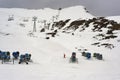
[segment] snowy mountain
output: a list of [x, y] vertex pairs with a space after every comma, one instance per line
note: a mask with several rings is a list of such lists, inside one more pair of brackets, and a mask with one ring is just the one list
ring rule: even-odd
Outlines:
[[[104, 17], [96, 17], [92, 15], [82, 6], [76, 6], [72, 7], [59, 10], [55, 10], [48, 8], [38, 10], [16, 9], [18, 8], [8, 9], [1, 8], [0, 11], [0, 45], [1, 43], [0, 50], [3, 51], [10, 51], [11, 55], [13, 51], [19, 51], [20, 53], [21, 54], [28, 53], [32, 54], [32, 58], [33, 62], [28, 65], [24, 64], [18, 64], [18, 63], [17, 59], [13, 65], [12, 62], [6, 62], [5, 64], [1, 64], [0, 67], [0, 79], [3, 80], [57, 80], [55, 79], [62, 80], [81, 80], [79, 79], [86, 80], [119, 80], [120, 78], [120, 69], [119, 71], [120, 61], [119, 56], [120, 56], [119, 52], [120, 52], [119, 48], [120, 40], [120, 16]], [[103, 60], [98, 60], [93, 57], [92, 57], [89, 61], [84, 57], [80, 55], [82, 51], [90, 52], [92, 56], [93, 56], [93, 53], [99, 53], [103, 55]], [[69, 60], [72, 52], [76, 52], [79, 64], [73, 63], [69, 63]], [[34, 18], [36, 18], [36, 26], [34, 26]], [[36, 27], [36, 31], [32, 32], [34, 27]], [[62, 58], [64, 54], [66, 54], [66, 58]]]

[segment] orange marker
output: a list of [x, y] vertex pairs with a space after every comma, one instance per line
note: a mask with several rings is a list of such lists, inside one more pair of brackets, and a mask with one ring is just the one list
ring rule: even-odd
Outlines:
[[64, 58], [66, 58], [66, 55], [64, 53]]

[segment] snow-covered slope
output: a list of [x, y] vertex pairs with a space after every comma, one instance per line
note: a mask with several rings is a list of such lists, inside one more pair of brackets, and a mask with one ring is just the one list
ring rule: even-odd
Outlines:
[[119, 20], [120, 16], [110, 16], [106, 18], [112, 20], [113, 20], [119, 23], [120, 23], [120, 18]]
[[[101, 32], [94, 32], [90, 29], [93, 28], [93, 21], [85, 30], [80, 32], [79, 28], [71, 33], [69, 33], [67, 29], [65, 34], [61, 32], [64, 30], [58, 30], [58, 32], [55, 37], [50, 37], [50, 39], [45, 39], [46, 37], [46, 31], [42, 33], [38, 30], [39, 29], [45, 25], [40, 21], [45, 20], [51, 20], [51, 17], [57, 14], [57, 12], [59, 11], [46, 8], [47, 9], [40, 10], [36, 10], [14, 9], [0, 9], [0, 41], [1, 47], [0, 45], [0, 50], [5, 51], [10, 51], [11, 53], [14, 51], [20, 51], [20, 54], [28, 53], [32, 54], [32, 57], [33, 63], [29, 63], [29, 65], [23, 64], [18, 64], [18, 61], [15, 61], [15, 64], [12, 64], [12, 62], [7, 62], [4, 64], [0, 64], [0, 79], [3, 80], [57, 80], [55, 79], [62, 80], [81, 80], [79, 79], [86, 80], [119, 80], [120, 78], [120, 69], [119, 71], [120, 61], [119, 56], [120, 56], [119, 52], [120, 36], [119, 37], [120, 32], [118, 29], [116, 33], [118, 37], [113, 40], [107, 39], [109, 40], [104, 40], [107, 42], [114, 43], [115, 47], [116, 48], [110, 49], [102, 47], [97, 47], [90, 44], [97, 42], [98, 40], [92, 37], [96, 35]], [[85, 11], [82, 6], [76, 6], [78, 7], [73, 7], [64, 9], [62, 10], [60, 15], [60, 19], [66, 19], [64, 20], [71, 18], [72, 21], [71, 21], [67, 23], [68, 27], [70, 23], [75, 20], [82, 19], [91, 19], [94, 17], [93, 16], [85, 12]], [[81, 52], [80, 49], [82, 50], [87, 49], [87, 51], [92, 53], [92, 56], [94, 52], [100, 53], [104, 56], [103, 57], [104, 60], [98, 60], [92, 57], [90, 60], [87, 60], [85, 57], [81, 56]], [[69, 63], [69, 59], [73, 51], [77, 53], [77, 57], [79, 62], [78, 64], [74, 63]], [[37, 32], [31, 33], [31, 32], [33, 28], [33, 23], [32, 19], [33, 15], [38, 17], [37, 23]], [[8, 21], [9, 15], [14, 15], [14, 20]], [[66, 54], [66, 58], [63, 58], [63, 54]], [[103, 29], [103, 34], [106, 30], [107, 29]], [[68, 13], [72, 13], [75, 15], [70, 14]], [[105, 41], [98, 41], [100, 42], [104, 42]], [[83, 13], [81, 14], [79, 16], [79, 13]], [[119, 20], [118, 18], [114, 20]], [[74, 33], [74, 35], [71, 34]]]
[[62, 10], [61, 9], [60, 19], [64, 20], [65, 19], [73, 19], [71, 20], [75, 19], [74, 20], [81, 18], [79, 19], [89, 19], [94, 17], [94, 16], [87, 12], [85, 8], [86, 7], [80, 6], [75, 6], [73, 7], [66, 8]]
[[[59, 10], [55, 10], [53, 9], [47, 8], [36, 10], [21, 9], [15, 8], [7, 9], [1, 8], [0, 11], [1, 13], [0, 14], [8, 15], [12, 15], [22, 17], [31, 17], [35, 16], [41, 19], [44, 19], [49, 20], [54, 16], [58, 15]], [[93, 18], [93, 15], [89, 14], [84, 8], [83, 6], [73, 6], [75, 7], [65, 8], [60, 11], [60, 18], [58, 18], [63, 20], [64, 19], [77, 19], [81, 18], [85, 19], [88, 18], [86, 19]]]

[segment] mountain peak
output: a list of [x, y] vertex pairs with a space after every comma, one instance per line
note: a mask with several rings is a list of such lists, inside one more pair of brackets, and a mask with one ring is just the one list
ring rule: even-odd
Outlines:
[[[61, 11], [60, 18], [62, 19], [66, 19], [64, 18], [69, 19], [89, 19], [95, 17], [93, 15], [88, 12], [84, 6], [79, 6], [81, 5], [78, 6], [74, 6], [66, 8], [65, 8]], [[65, 16], [65, 14], [66, 14], [66, 15]]]

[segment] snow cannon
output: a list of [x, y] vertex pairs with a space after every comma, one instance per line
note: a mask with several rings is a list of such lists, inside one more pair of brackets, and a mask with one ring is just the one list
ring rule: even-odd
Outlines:
[[74, 52], [72, 52], [72, 57], [76, 57], [76, 53]]
[[21, 55], [20, 56], [19, 64], [24, 63], [24, 61], [27, 65], [29, 61], [30, 63], [31, 58], [31, 54], [26, 53]]
[[93, 57], [95, 57], [95, 59], [98, 53], [93, 53]]
[[86, 53], [86, 58], [89, 59], [91, 58], [91, 53], [89, 52]]
[[86, 57], [86, 52], [82, 52], [82, 56]]
[[76, 53], [74, 52], [72, 52], [72, 54], [70, 58], [70, 62], [74, 62], [73, 63], [77, 62], [78, 64], [78, 59], [76, 57]]
[[18, 59], [19, 55], [19, 51], [14, 52], [12, 54], [14, 59]]
[[27, 65], [28, 63], [25, 57], [25, 53], [24, 55], [22, 54], [20, 55], [19, 64], [20, 64], [25, 62]]
[[102, 54], [96, 53], [94, 53], [93, 56], [94, 57], [99, 60], [103, 60], [103, 58]]
[[102, 54], [98, 54], [97, 57], [98, 60], [103, 60], [103, 58]]
[[26, 61], [30, 61], [31, 59], [31, 54], [25, 53], [25, 55]]
[[10, 58], [10, 52], [9, 51], [5, 52], [2, 52], [1, 50], [0, 55], [0, 59], [2, 60], [2, 64], [5, 62], [9, 62]]
[[5, 60], [9, 60], [10, 58], [10, 52], [8, 51], [6, 52], [2, 52], [1, 55], [2, 61], [4, 59]]

